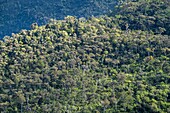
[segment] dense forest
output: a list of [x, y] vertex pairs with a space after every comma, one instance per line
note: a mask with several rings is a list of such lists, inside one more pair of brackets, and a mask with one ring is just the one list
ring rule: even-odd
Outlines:
[[170, 4], [169, 0], [136, 0], [122, 1], [120, 0], [113, 10], [106, 15], [98, 16], [100, 17], [78, 18], [71, 16], [67, 16], [62, 20], [51, 19], [48, 24], [40, 26], [36, 23], [31, 24], [31, 30], [24, 30], [11, 36], [5, 36], [0, 42], [0, 111], [3, 113], [64, 113], [170, 113], [170, 34], [169, 30], [170, 26]]
[[49, 20], [51, 18], [60, 19], [64, 19], [65, 16], [70, 15], [80, 17], [85, 17], [87, 18], [93, 15], [95, 16], [103, 14], [107, 12], [112, 9], [115, 5], [117, 0], [0, 0], [0, 38], [1, 40], [3, 36], [7, 35], [11, 35], [12, 32], [16, 33], [20, 31], [22, 29], [30, 29], [30, 25], [35, 22], [36, 22], [40, 25], [46, 24]]

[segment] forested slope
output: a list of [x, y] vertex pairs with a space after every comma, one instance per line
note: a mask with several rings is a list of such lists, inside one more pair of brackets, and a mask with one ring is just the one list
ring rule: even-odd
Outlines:
[[170, 36], [148, 30], [136, 30], [128, 28], [125, 30], [121, 29], [123, 24], [118, 23], [117, 16], [112, 16], [102, 16], [97, 18], [93, 17], [87, 19], [68, 16], [63, 20], [52, 20], [47, 25], [39, 26], [36, 23], [32, 24], [32, 30], [23, 30], [17, 34], [13, 34], [12, 37], [4, 37], [3, 41], [0, 41], [0, 111], [13, 113], [18, 112], [30, 113], [34, 112], [43, 113], [51, 112], [58, 113], [92, 113], [118, 113], [122, 112], [137, 113], [170, 113]]
[[128, 28], [136, 30], [143, 30], [152, 31], [157, 34], [165, 34], [170, 35], [170, 1], [168, 0], [137, 0], [137, 2], [124, 2], [119, 5], [116, 7], [114, 9], [109, 15], [112, 16], [114, 15], [116, 17], [119, 24], [123, 30], [127, 29]]
[[89, 17], [93, 15], [95, 16], [103, 14], [107, 12], [112, 9], [116, 3], [117, 0], [0, 0], [0, 39], [1, 39], [6, 35], [11, 35], [11, 31], [16, 33], [20, 31], [22, 29], [30, 29], [30, 27], [31, 23], [36, 22], [41, 25], [46, 24], [50, 18], [60, 19], [64, 19], [65, 16], [70, 15], [80, 17]]

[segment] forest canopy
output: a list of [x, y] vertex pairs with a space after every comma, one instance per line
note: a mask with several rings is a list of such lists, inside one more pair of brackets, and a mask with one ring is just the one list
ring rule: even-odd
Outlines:
[[6, 35], [11, 35], [12, 32], [16, 33], [20, 31], [22, 29], [30, 29], [30, 25], [35, 22], [36, 22], [40, 25], [42, 25], [47, 24], [50, 18], [59, 19], [64, 19], [65, 16], [70, 15], [78, 17], [83, 17], [87, 18], [93, 15], [95, 16], [100, 15], [106, 13], [110, 10], [115, 6], [117, 0], [0, 0], [0, 39], [1, 39]]
[[168, 0], [132, 0], [132, 2], [124, 2], [114, 8], [114, 10], [108, 15], [113, 16], [113, 15], [118, 19], [118, 23], [124, 31], [127, 27], [131, 29], [136, 30], [152, 31], [157, 34], [163, 34], [170, 35], [170, 1]]
[[[134, 113], [170, 113], [170, 42], [168, 13], [169, 9], [169, 0], [150, 0], [134, 1], [123, 1], [118, 4], [117, 8], [107, 15], [96, 17], [91, 17], [87, 19], [83, 18], [77, 18], [73, 16], [67, 16], [62, 20], [51, 19], [47, 25], [40, 26], [36, 23], [31, 24], [31, 30], [23, 30], [11, 36], [7, 36], [0, 40], [0, 112], [19, 113], [30, 113], [34, 112], [43, 113], [51, 112], [58, 113], [117, 113], [125, 112]], [[143, 4], [148, 4], [149, 9], [144, 9]], [[156, 31], [160, 29], [164, 29], [161, 33]], [[148, 24], [151, 20], [154, 24], [152, 25]], [[159, 9], [154, 9], [155, 6]], [[163, 24], [158, 23], [163, 21]], [[161, 16], [162, 20], [159, 20]]]

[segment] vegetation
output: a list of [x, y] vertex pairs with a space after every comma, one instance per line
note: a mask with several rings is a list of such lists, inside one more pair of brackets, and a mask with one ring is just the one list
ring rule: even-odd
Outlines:
[[6, 36], [0, 43], [0, 111], [3, 112], [15, 113], [19, 112], [24, 113], [30, 113], [34, 112], [43, 113], [51, 112], [58, 113], [75, 113], [73, 112], [80, 113], [119, 113], [123, 112], [138, 113], [166, 113], [170, 112], [170, 35], [156, 34], [155, 30], [147, 29], [145, 31], [139, 30], [129, 29], [128, 27], [124, 31], [121, 24], [117, 22], [122, 20], [117, 20], [117, 13], [116, 16], [108, 16], [92, 17], [88, 19], [82, 18], [78, 19], [72, 16], [68, 16], [63, 20], [51, 20], [47, 25], [39, 26], [36, 23], [32, 24], [32, 30], [23, 30], [17, 34], [13, 34], [12, 37]]
[[121, 28], [125, 30], [126, 29], [128, 28], [136, 30], [143, 30], [152, 31], [157, 34], [165, 34], [170, 35], [170, 13], [170, 1], [168, 0], [131, 0], [134, 2], [124, 2], [115, 8], [113, 12], [109, 14], [110, 16], [115, 15], [115, 16], [118, 20], [119, 25], [120, 23]]
[[112, 9], [115, 5], [116, 1], [114, 0], [28, 0], [12, 0], [14, 1], [6, 0], [0, 0], [0, 39], [6, 35], [11, 35], [11, 31], [16, 33], [20, 31], [22, 29], [30, 29], [30, 25], [35, 22], [36, 22], [40, 25], [46, 24], [50, 18], [60, 19], [64, 19], [65, 16], [69, 15], [73, 15], [79, 17], [85, 17], [87, 18], [93, 15], [95, 16], [103, 14], [107, 12]]

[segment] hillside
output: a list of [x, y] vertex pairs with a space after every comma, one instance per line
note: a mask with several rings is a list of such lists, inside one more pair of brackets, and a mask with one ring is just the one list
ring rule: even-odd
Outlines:
[[[15, 113], [19, 112], [24, 113], [30, 113], [34, 112], [43, 113], [98, 113], [120, 113], [124, 112], [133, 113], [166, 113], [170, 112], [170, 39], [168, 32], [159, 34], [153, 30], [134, 29], [128, 27], [125, 29], [121, 28], [123, 24], [117, 22], [119, 21], [116, 15], [120, 15], [118, 11], [118, 14], [107, 15], [98, 17], [92, 17], [88, 19], [82, 18], [77, 18], [72, 16], [68, 16], [63, 20], [53, 20], [52, 18], [48, 24], [41, 26], [35, 23], [33, 23], [30, 30], [23, 30], [19, 33], [4, 37], [0, 44], [0, 111], [3, 112]], [[124, 21], [120, 19], [122, 23]]]
[[93, 15], [95, 16], [103, 14], [107, 12], [112, 9], [115, 5], [116, 0], [0, 0], [0, 39], [2, 39], [5, 35], [9, 35], [13, 32], [17, 33], [18, 32], [22, 29], [30, 29], [30, 25], [35, 22], [36, 22], [41, 25], [46, 24], [50, 18], [60, 19], [64, 19], [65, 16], [69, 15], [73, 15], [79, 17], [85, 17], [87, 18]]
[[168, 0], [137, 0], [137, 2], [132, 0], [134, 2], [124, 2], [116, 7], [114, 9], [109, 15], [111, 16], [115, 16], [117, 19], [117, 21], [123, 30], [124, 30], [127, 28], [131, 29], [136, 30], [152, 31], [157, 34], [163, 34], [170, 35], [170, 1]]

